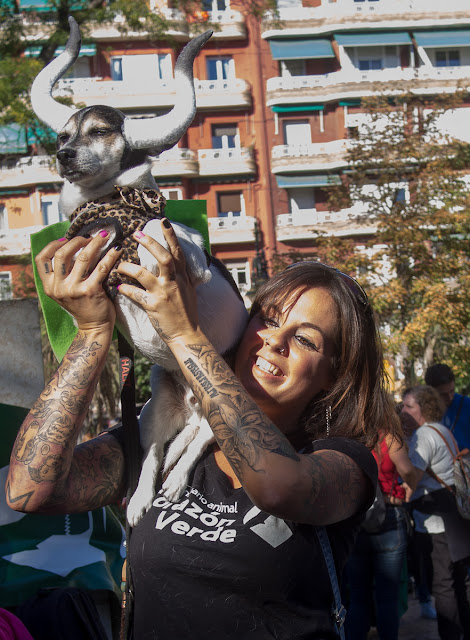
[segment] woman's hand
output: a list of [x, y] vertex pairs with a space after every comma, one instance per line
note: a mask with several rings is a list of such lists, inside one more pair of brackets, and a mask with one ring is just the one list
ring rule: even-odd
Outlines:
[[199, 328], [198, 321], [196, 290], [191, 283], [187, 273], [185, 259], [176, 235], [169, 221], [165, 217], [162, 221], [163, 234], [168, 244], [168, 250], [152, 238], [139, 231], [133, 237], [152, 254], [158, 264], [159, 274], [155, 276], [142, 266], [124, 262], [120, 263], [117, 269], [119, 273], [132, 277], [142, 285], [143, 289], [127, 284], [120, 285], [119, 292], [130, 298], [146, 311], [151, 322], [160, 337], [169, 345], [181, 338], [190, 339], [195, 336]]
[[[75, 318], [79, 329], [83, 331], [100, 330], [113, 331], [115, 316], [114, 305], [104, 291], [102, 284], [119, 256], [122, 249], [111, 248], [99, 262], [97, 258], [108, 240], [108, 233], [103, 231], [94, 238], [77, 237], [67, 242], [63, 239], [50, 242], [36, 257], [35, 262], [46, 294], [55, 301]], [[81, 249], [80, 253], [74, 258], [75, 254]]]

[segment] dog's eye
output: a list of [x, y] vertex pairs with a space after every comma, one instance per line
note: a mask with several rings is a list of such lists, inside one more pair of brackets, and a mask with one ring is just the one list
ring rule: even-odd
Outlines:
[[69, 139], [69, 135], [65, 134], [62, 134], [57, 137], [57, 143], [60, 144], [65, 144]]
[[91, 133], [92, 135], [98, 137], [102, 137], [108, 134], [108, 130], [104, 129], [95, 129], [91, 131]]

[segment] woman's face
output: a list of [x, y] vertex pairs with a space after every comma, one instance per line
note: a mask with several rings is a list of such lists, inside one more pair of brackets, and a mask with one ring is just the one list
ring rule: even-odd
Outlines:
[[419, 405], [412, 394], [408, 394], [404, 397], [401, 411], [404, 413], [409, 414], [416, 422], [421, 427], [426, 421], [421, 412], [421, 409]]
[[268, 417], [286, 434], [296, 430], [298, 421], [307, 405], [320, 391], [329, 389], [332, 381], [330, 375], [331, 358], [334, 354], [334, 339], [337, 328], [337, 314], [335, 304], [327, 289], [315, 288], [303, 292], [292, 306], [267, 313], [262, 310], [250, 321], [237, 352], [235, 372], [244, 387]]

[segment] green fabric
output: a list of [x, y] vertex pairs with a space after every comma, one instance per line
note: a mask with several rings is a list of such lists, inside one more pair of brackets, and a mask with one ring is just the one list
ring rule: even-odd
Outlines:
[[[108, 589], [120, 595], [121, 572], [125, 553], [123, 545], [125, 532], [113, 508], [108, 507], [85, 513], [58, 515], [24, 514], [9, 509], [4, 498], [0, 502], [0, 607], [15, 607], [28, 598], [36, 594], [39, 588], [74, 586], [87, 589]], [[28, 413], [28, 409], [0, 404], [1, 439], [0, 444], [0, 465], [1, 481], [5, 484], [11, 449], [22, 422]]]
[[[52, 349], [59, 362], [62, 360], [77, 332], [75, 325], [70, 315], [44, 293], [41, 280], [38, 274], [34, 260], [36, 255], [51, 241], [64, 237], [69, 226], [69, 221], [64, 221], [46, 227], [40, 231], [31, 235], [31, 251], [35, 283], [45, 322], [47, 332]], [[165, 213], [170, 220], [179, 222], [199, 231], [204, 239], [206, 248], [210, 253], [210, 248], [206, 209], [206, 201], [200, 200], [167, 200], [165, 208]]]

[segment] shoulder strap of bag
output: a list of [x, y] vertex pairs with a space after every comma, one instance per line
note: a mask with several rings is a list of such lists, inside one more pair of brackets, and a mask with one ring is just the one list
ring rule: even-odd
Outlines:
[[[451, 455], [453, 463], [455, 461], [459, 453], [459, 449], [454, 437], [450, 431], [451, 437], [456, 448], [457, 453], [455, 455], [448, 442], [446, 437], [436, 428], [429, 424], [426, 424], [426, 426], [434, 430], [442, 439], [445, 443]], [[426, 473], [432, 477], [454, 494], [453, 488], [444, 481], [429, 467], [426, 469]]]
[[[141, 466], [139, 427], [136, 411], [135, 392], [134, 357], [134, 350], [122, 334], [118, 331], [118, 343], [120, 363], [121, 398], [122, 421], [124, 430], [124, 439], [126, 451], [126, 463], [128, 487], [127, 498], [127, 504], [137, 487]], [[133, 605], [133, 583], [129, 559], [129, 546], [132, 530], [126, 517], [126, 547], [127, 551], [126, 568], [126, 578], [124, 598], [124, 606], [122, 611], [121, 628], [121, 638], [125, 639], [130, 636], [132, 627]]]
[[340, 636], [341, 640], [345, 640], [344, 624], [346, 616], [346, 610], [341, 601], [341, 597], [333, 555], [327, 532], [325, 527], [316, 527], [315, 529], [324, 557], [329, 576], [334, 597], [335, 604], [332, 611], [337, 629]]

